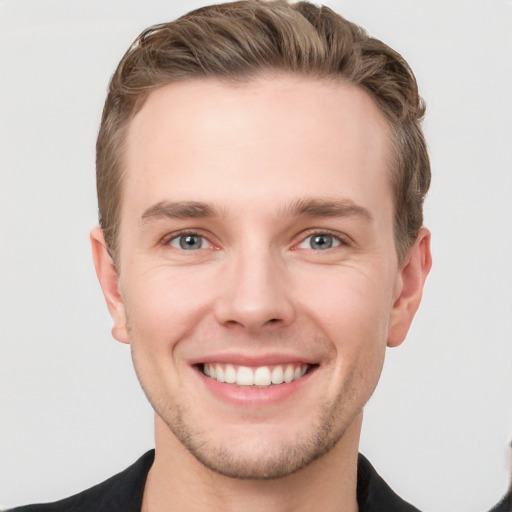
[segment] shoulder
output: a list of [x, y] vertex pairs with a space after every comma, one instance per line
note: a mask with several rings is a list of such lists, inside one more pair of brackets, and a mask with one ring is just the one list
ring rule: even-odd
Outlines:
[[357, 496], [360, 512], [420, 512], [417, 508], [405, 501], [396, 494], [376, 471], [370, 463], [363, 455], [359, 454], [358, 463], [357, 486]]
[[128, 468], [99, 484], [77, 494], [56, 502], [23, 506], [12, 509], [6, 512], [107, 512], [122, 511], [126, 512], [139, 511], [142, 500], [142, 496], [147, 475], [154, 459], [154, 449], [146, 453]]
[[512, 502], [511, 491], [509, 490], [508, 492], [496, 506], [492, 508], [493, 509], [489, 512], [512, 512]]

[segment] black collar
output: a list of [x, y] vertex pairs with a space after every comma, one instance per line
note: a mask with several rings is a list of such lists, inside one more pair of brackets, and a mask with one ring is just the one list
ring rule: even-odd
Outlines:
[[359, 512], [419, 512], [419, 510], [403, 500], [392, 490], [363, 455], [359, 453], [358, 460], [357, 487], [357, 499], [359, 507]]

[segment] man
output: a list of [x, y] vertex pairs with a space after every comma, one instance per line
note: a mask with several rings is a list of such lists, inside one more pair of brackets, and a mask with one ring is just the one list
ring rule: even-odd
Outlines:
[[402, 344], [420, 302], [423, 286], [431, 265], [429, 232], [422, 226], [422, 204], [430, 182], [430, 168], [420, 123], [424, 111], [411, 70], [397, 53], [331, 11], [305, 3], [246, 1], [200, 9], [174, 22], [147, 29], [128, 50], [111, 80], [97, 143], [97, 177], [100, 225], [90, 233], [96, 270], [113, 322], [113, 337], [130, 345], [136, 373], [155, 412], [155, 447], [128, 470], [93, 488], [57, 503], [33, 506], [19, 510], [135, 511], [188, 510], [355, 511], [416, 510], [393, 493], [358, 451], [363, 408], [378, 382], [386, 347]]

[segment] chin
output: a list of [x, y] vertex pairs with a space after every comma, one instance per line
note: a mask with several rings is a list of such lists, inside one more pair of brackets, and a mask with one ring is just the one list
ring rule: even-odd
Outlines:
[[308, 425], [302, 425], [294, 431], [286, 431], [271, 425], [258, 425], [250, 424], [245, 427], [227, 429], [222, 436], [213, 429], [191, 429], [191, 425], [196, 424], [185, 410], [172, 409], [162, 410], [158, 414], [170, 431], [169, 433], [202, 465], [218, 474], [234, 479], [269, 480], [285, 477], [301, 470], [333, 449], [343, 436], [357, 414], [353, 415], [350, 420], [342, 421], [337, 417], [336, 422], [332, 421], [332, 413], [319, 414], [316, 421], [311, 420]]

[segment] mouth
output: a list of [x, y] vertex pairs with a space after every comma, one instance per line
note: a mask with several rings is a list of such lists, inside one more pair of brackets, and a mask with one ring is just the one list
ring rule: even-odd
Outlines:
[[301, 363], [292, 363], [277, 365], [252, 367], [218, 363], [202, 363], [197, 365], [198, 370], [208, 377], [218, 382], [241, 386], [264, 387], [277, 386], [290, 383], [301, 379], [307, 374], [312, 372], [318, 365]]

